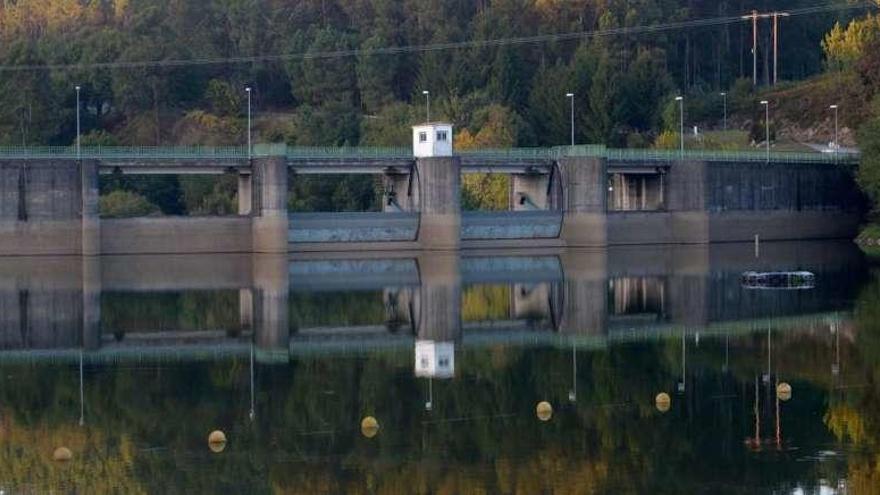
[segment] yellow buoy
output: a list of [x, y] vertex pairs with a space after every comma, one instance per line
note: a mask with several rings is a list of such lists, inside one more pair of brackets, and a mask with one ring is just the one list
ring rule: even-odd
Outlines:
[[549, 421], [552, 417], [553, 413], [553, 409], [551, 404], [546, 401], [542, 401], [537, 404], [536, 409], [536, 414], [539, 420], [544, 422]]
[[53, 460], [60, 462], [66, 462], [72, 460], [73, 455], [70, 449], [62, 446], [57, 448], [53, 453]]
[[226, 435], [221, 430], [215, 430], [209, 434], [208, 441], [208, 445], [210, 450], [215, 453], [220, 453], [225, 449], [227, 441]]
[[787, 382], [783, 382], [778, 384], [776, 390], [778, 398], [783, 401], [787, 401], [791, 399], [792, 395], [792, 387]]
[[378, 434], [380, 427], [378, 422], [375, 418], [371, 416], [366, 416], [361, 422], [361, 431], [364, 437], [369, 438], [373, 438]]
[[655, 407], [659, 412], [664, 413], [670, 410], [671, 406], [671, 398], [666, 392], [662, 392], [657, 394], [655, 398]]

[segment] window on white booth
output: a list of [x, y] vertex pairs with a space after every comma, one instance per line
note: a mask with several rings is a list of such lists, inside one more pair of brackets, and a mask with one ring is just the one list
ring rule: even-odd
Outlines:
[[438, 142], [443, 142], [447, 141], [447, 131], [437, 131], [437, 138], [436, 138]]
[[422, 143], [427, 142], [427, 132], [420, 132], [419, 135], [419, 142]]

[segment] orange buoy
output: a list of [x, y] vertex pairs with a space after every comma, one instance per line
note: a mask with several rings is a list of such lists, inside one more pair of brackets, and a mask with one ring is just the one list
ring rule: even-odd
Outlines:
[[60, 462], [66, 462], [72, 460], [73, 455], [70, 449], [62, 446], [57, 448], [53, 453], [53, 460]]
[[536, 409], [536, 414], [539, 420], [544, 422], [548, 421], [552, 418], [553, 412], [553, 408], [551, 404], [546, 401], [542, 401], [537, 404]]
[[662, 413], [668, 412], [671, 407], [671, 397], [666, 392], [662, 392], [657, 394], [655, 398], [655, 406], [658, 411]]
[[219, 430], [215, 430], [209, 434], [208, 441], [208, 445], [210, 450], [215, 453], [219, 453], [225, 450], [227, 439], [225, 433]]
[[373, 438], [378, 434], [380, 427], [378, 422], [375, 418], [371, 416], [366, 416], [361, 422], [361, 432], [365, 438]]

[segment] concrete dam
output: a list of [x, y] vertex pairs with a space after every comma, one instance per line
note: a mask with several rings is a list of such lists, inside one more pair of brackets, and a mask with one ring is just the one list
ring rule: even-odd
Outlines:
[[[0, 150], [0, 255], [64, 255], [230, 253], [284, 253], [342, 251], [406, 251], [484, 248], [583, 248], [651, 244], [697, 244], [751, 241], [758, 235], [762, 241], [853, 238], [860, 218], [860, 195], [851, 174], [857, 157], [843, 154], [629, 150], [615, 150], [597, 146], [473, 151], [439, 156], [415, 156], [414, 150], [365, 148], [295, 148], [282, 145], [257, 145], [252, 148], [22, 148]], [[230, 216], [101, 218], [98, 206], [100, 177], [110, 174], [133, 175], [236, 175], [238, 213]], [[299, 177], [317, 174], [369, 174], [382, 177], [384, 187], [383, 212], [292, 213], [287, 209], [291, 186]], [[510, 175], [509, 211], [462, 211], [461, 176], [472, 172]]]

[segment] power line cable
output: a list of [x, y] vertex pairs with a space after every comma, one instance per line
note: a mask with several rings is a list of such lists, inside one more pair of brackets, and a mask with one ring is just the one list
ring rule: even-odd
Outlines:
[[[176, 67], [254, 63], [299, 60], [329, 59], [362, 56], [389, 55], [430, 52], [460, 49], [519, 45], [561, 41], [619, 36], [652, 34], [691, 28], [714, 27], [742, 22], [741, 16], [737, 15], [648, 25], [613, 28], [599, 30], [483, 40], [474, 40], [416, 45], [399, 46], [370, 49], [355, 49], [315, 52], [214, 58], [136, 61], [122, 61], [81, 64], [56, 64], [6, 65], [0, 66], [0, 72], [107, 69], [121, 69], [163, 67]], [[862, 9], [878, 5], [873, 1], [864, 1], [852, 4], [827, 4], [795, 9], [788, 11], [792, 17], [831, 12]]]

